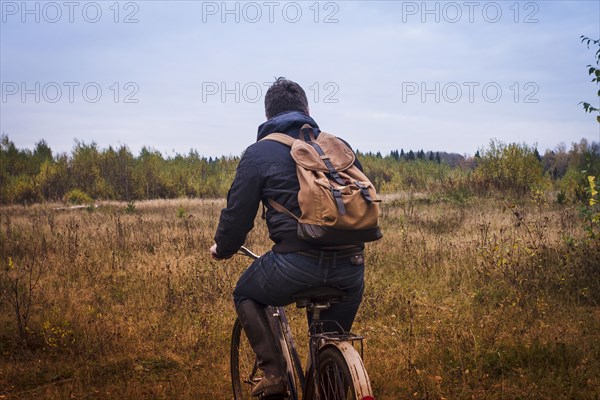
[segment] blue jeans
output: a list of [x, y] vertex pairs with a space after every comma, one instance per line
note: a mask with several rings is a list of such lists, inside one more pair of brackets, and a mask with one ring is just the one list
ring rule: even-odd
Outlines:
[[364, 287], [364, 264], [355, 265], [351, 263], [349, 258], [328, 260], [312, 258], [294, 253], [276, 253], [269, 251], [252, 263], [240, 277], [234, 290], [233, 297], [236, 305], [249, 298], [264, 305], [277, 306], [283, 306], [292, 303], [291, 297], [297, 292], [315, 287], [324, 286], [334, 287], [345, 291], [346, 295], [340, 303], [333, 304], [329, 309], [321, 313], [321, 320], [334, 320], [346, 331], [350, 331], [353, 322], [362, 299]]

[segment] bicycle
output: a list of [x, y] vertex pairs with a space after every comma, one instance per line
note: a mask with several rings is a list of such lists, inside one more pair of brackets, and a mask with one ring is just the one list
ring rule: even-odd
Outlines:
[[[267, 312], [270, 317], [272, 333], [279, 340], [286, 363], [288, 387], [287, 400], [298, 400], [301, 391], [303, 400], [374, 400], [368, 375], [362, 360], [363, 350], [363, 337], [349, 332], [338, 334], [344, 331], [340, 326], [337, 332], [324, 332], [324, 322], [337, 324], [333, 321], [320, 320], [320, 313], [341, 299], [345, 293], [338, 289], [330, 287], [320, 287], [295, 294], [292, 298], [298, 308], [306, 308], [307, 312], [312, 314], [312, 321], [309, 327], [309, 355], [305, 375], [292, 335], [284, 307], [268, 307]], [[258, 368], [255, 355], [243, 332], [239, 321], [236, 317], [232, 332], [230, 362], [232, 385], [235, 400], [252, 399], [251, 390], [260, 381], [261, 372]], [[243, 246], [240, 252], [254, 259], [259, 257]], [[355, 343], [359, 343], [360, 353], [355, 347]]]

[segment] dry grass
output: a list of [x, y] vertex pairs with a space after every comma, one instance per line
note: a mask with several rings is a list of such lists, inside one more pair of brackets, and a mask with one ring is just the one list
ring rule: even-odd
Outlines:
[[[183, 200], [126, 203], [107, 203], [94, 210], [57, 210], [50, 204], [28, 207], [5, 207], [0, 209], [0, 282], [5, 293], [0, 304], [0, 399], [230, 399], [229, 368], [229, 335], [234, 316], [231, 294], [233, 286], [249, 260], [240, 256], [224, 263], [212, 261], [207, 253], [223, 201]], [[574, 210], [546, 205], [514, 206], [490, 200], [470, 204], [436, 203], [425, 197], [398, 197], [387, 202], [383, 210], [384, 240], [367, 246], [366, 294], [354, 328], [366, 337], [365, 361], [378, 399], [599, 399], [600, 387], [600, 310], [593, 292], [600, 273], [597, 269], [586, 270], [585, 281], [578, 280], [572, 265], [581, 264], [577, 251], [565, 245], [565, 235], [577, 238], [580, 234]], [[259, 219], [247, 245], [260, 254], [270, 247], [265, 227]], [[21, 310], [30, 305], [28, 317], [20, 316], [27, 329], [19, 333], [13, 300], [19, 298]], [[304, 335], [303, 314], [290, 308], [297, 339]]]

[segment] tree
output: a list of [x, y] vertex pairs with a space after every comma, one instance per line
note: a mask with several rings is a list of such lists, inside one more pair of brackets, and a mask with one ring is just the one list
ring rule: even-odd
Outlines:
[[[598, 87], [600, 84], [600, 40], [593, 40], [587, 37], [582, 35], [581, 38], [581, 42], [586, 43], [588, 50], [591, 44], [598, 47], [598, 49], [595, 53], [595, 63], [598, 67], [591, 65], [587, 65], [588, 69], [588, 74], [593, 77], [591, 82], [595, 82]], [[584, 110], [589, 113], [597, 113], [597, 120], [600, 124], [600, 108], [594, 107], [590, 103], [581, 101], [579, 104], [582, 104]], [[600, 105], [600, 88], [597, 92], [598, 101]]]
[[559, 179], [563, 177], [566, 173], [569, 166], [569, 155], [567, 151], [564, 143], [561, 143], [552, 150], [547, 150], [542, 158], [542, 162], [544, 170], [544, 172], [548, 172], [550, 176], [554, 179]]
[[48, 160], [52, 160], [53, 156], [52, 155], [52, 151], [47, 144], [45, 140], [40, 140], [35, 146], [33, 153], [34, 158], [36, 163], [38, 163], [38, 170], [43, 162]]
[[108, 185], [103, 177], [100, 163], [101, 159], [100, 151], [96, 143], [87, 144], [82, 141], [75, 140], [70, 167], [70, 172], [72, 188], [81, 190], [93, 198], [112, 198]]
[[43, 200], [60, 201], [69, 190], [69, 173], [68, 158], [65, 153], [61, 155], [57, 156], [55, 160], [47, 160], [42, 163], [40, 170], [35, 179], [40, 191]]

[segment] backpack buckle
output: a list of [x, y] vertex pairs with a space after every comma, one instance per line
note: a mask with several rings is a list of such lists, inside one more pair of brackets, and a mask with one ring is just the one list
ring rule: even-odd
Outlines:
[[344, 204], [342, 198], [342, 193], [340, 189], [333, 187], [331, 187], [331, 191], [334, 198], [335, 199], [338, 210], [341, 215], [345, 215], [346, 212]]
[[369, 204], [373, 203], [373, 200], [368, 190], [368, 187], [364, 185], [362, 185], [359, 181], [355, 181], [356, 186], [360, 189], [361, 193], [361, 194], [367, 203]]

